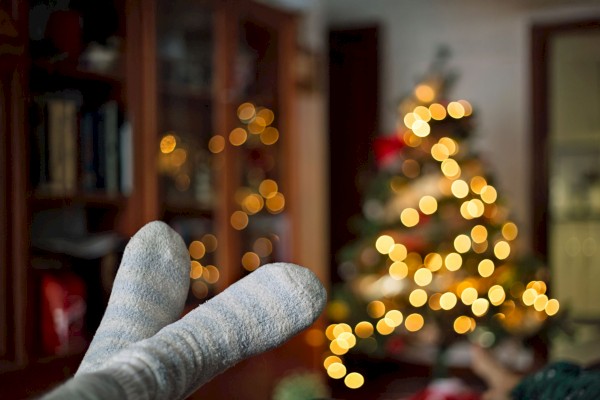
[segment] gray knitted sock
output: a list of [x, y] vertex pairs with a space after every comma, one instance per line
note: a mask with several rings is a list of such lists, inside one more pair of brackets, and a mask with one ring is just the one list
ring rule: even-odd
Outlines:
[[146, 224], [132, 237], [125, 250], [122, 261], [116, 276], [108, 305], [101, 323], [79, 368], [76, 375], [97, 370], [114, 354], [134, 343], [152, 336], [161, 329], [179, 318], [183, 309], [189, 284], [190, 257], [182, 238], [165, 223], [157, 221]]
[[[326, 302], [326, 291], [314, 274], [307, 269], [291, 264], [277, 263], [263, 266], [191, 312], [179, 321], [167, 326], [151, 338], [135, 343], [114, 356], [98, 371], [76, 377], [46, 396], [45, 400], [77, 398], [84, 393], [90, 400], [107, 398], [113, 393], [125, 393], [125, 399], [182, 399], [215, 376], [243, 359], [278, 346], [311, 324], [320, 314]], [[105, 385], [90, 384], [101, 379]]]

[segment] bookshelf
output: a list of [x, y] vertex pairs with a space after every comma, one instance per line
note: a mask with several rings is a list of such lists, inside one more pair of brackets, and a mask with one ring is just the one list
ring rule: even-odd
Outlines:
[[[128, 237], [150, 220], [163, 219], [179, 232], [191, 249], [202, 243], [202, 250], [195, 259], [204, 270], [203, 277], [192, 277], [188, 310], [219, 292], [261, 264], [277, 260], [301, 263], [309, 249], [294, 238], [311, 231], [298, 215], [300, 207], [299, 163], [294, 66], [296, 46], [295, 16], [252, 1], [80, 0], [50, 2], [41, 0], [0, 0], [0, 11], [14, 27], [16, 36], [0, 35], [0, 192], [0, 261], [2, 265], [0, 287], [0, 353], [0, 382], [22, 382], [8, 393], [14, 398], [36, 395], [74, 373], [82, 354], [102, 315], [118, 263]], [[240, 364], [203, 388], [204, 398], [267, 398], [276, 381], [292, 369], [319, 365], [320, 348], [309, 346], [302, 335], [281, 349]], [[58, 286], [69, 296], [73, 320], [66, 330], [57, 335], [50, 316], [47, 288]], [[272, 113], [260, 130], [270, 129], [271, 136], [251, 132], [250, 121]], [[247, 130], [247, 140], [236, 144], [230, 132], [240, 128]], [[242, 211], [248, 220], [245, 228], [236, 227], [231, 216]], [[240, 117], [240, 105], [253, 104], [253, 118]], [[260, 190], [264, 181], [276, 182], [276, 189]], [[247, 205], [251, 198], [260, 203], [259, 210]], [[243, 261], [248, 253], [254, 262]]]

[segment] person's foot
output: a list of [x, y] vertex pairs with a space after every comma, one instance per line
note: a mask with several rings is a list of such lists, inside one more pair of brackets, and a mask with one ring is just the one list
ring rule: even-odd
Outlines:
[[521, 380], [521, 376], [514, 373], [505, 367], [499, 362], [486, 350], [478, 346], [472, 346], [472, 370], [485, 381], [489, 389], [484, 395], [483, 399], [488, 400], [493, 400], [508, 399], [511, 391]]

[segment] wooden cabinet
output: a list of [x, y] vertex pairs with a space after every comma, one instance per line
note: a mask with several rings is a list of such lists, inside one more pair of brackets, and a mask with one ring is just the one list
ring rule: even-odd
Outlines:
[[[18, 381], [12, 397], [38, 394], [73, 373], [102, 314], [126, 239], [150, 220], [163, 219], [181, 233], [193, 258], [188, 310], [270, 260], [302, 263], [306, 248], [295, 239], [308, 231], [298, 214], [301, 199], [298, 175], [299, 154], [295, 118], [295, 16], [251, 1], [175, 1], [153, 0], [49, 2], [0, 1], [0, 16], [15, 26], [16, 35], [0, 33], [0, 123], [1, 129], [0, 163], [0, 261], [2, 265], [0, 287], [0, 381]], [[320, 348], [308, 346], [303, 335], [279, 350], [242, 364], [205, 387], [205, 398], [267, 398], [276, 380], [293, 368], [314, 367], [319, 361]], [[67, 343], [48, 340], [45, 284], [50, 280], [62, 286], [65, 296], [81, 296], [87, 310], [73, 317], [80, 324], [65, 332]]]

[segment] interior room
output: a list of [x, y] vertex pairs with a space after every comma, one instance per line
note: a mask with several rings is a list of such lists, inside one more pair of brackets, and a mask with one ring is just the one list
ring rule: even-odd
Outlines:
[[596, 0], [373, 0], [0, 0], [0, 399], [103, 397], [278, 400], [339, 399], [497, 399], [600, 398], [600, 3]]

